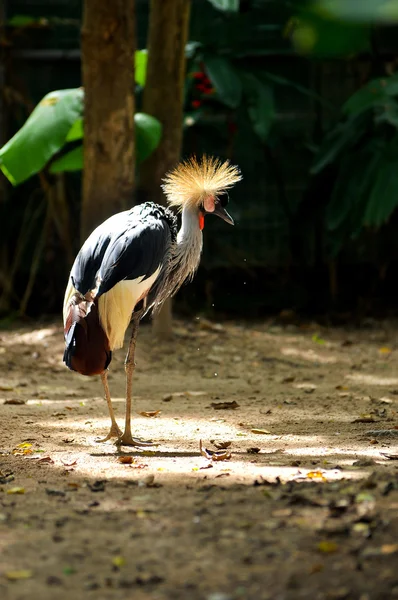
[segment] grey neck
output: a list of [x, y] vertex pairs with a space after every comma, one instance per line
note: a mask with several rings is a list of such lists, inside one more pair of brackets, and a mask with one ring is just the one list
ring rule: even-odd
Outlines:
[[198, 209], [191, 209], [183, 208], [182, 215], [181, 227], [178, 233], [176, 242], [172, 247], [168, 267], [163, 280], [162, 286], [157, 295], [156, 302], [155, 311], [157, 311], [166, 298], [174, 295], [186, 280], [192, 278], [199, 265], [202, 248], [202, 233], [199, 226], [199, 216]]
[[193, 275], [198, 267], [202, 250], [203, 238], [199, 225], [199, 217], [197, 208], [193, 209], [183, 208], [181, 226], [177, 236], [177, 242], [173, 259], [173, 263], [179, 271], [181, 275], [185, 274], [185, 278]]

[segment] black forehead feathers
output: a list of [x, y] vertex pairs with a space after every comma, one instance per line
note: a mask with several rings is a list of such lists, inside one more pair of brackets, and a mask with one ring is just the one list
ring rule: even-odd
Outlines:
[[219, 201], [222, 207], [226, 207], [227, 206], [229, 201], [229, 197], [228, 192], [226, 192], [219, 196], [218, 197]]

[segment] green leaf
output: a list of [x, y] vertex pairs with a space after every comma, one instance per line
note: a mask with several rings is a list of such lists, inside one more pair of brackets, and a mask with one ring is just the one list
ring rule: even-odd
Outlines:
[[154, 150], [158, 147], [162, 136], [162, 124], [156, 118], [144, 113], [137, 113], [134, 115], [135, 127], [135, 133], [136, 153], [137, 161], [138, 163], [142, 162], [151, 155]]
[[356, 152], [347, 152], [341, 161], [339, 170], [333, 190], [331, 198], [326, 211], [326, 222], [328, 230], [336, 232], [341, 229], [349, 235], [353, 235], [359, 231], [371, 189], [382, 163], [384, 144], [379, 140], [374, 140]]
[[366, 210], [363, 219], [363, 224], [370, 226], [379, 227], [388, 220], [391, 214], [398, 205], [398, 171], [397, 167], [398, 157], [398, 136], [396, 135], [390, 143], [386, 147], [380, 162], [380, 167], [377, 173], [373, 187], [367, 203]]
[[13, 185], [18, 185], [42, 169], [51, 158], [55, 154], [63, 147], [73, 124], [82, 117], [84, 92], [81, 88], [56, 91], [47, 94], [34, 110], [20, 130], [0, 149], [0, 168]]
[[319, 9], [322, 13], [327, 14], [335, 18], [348, 21], [361, 22], [372, 22], [387, 23], [398, 22], [398, 0], [318, 0]]
[[79, 118], [73, 123], [71, 128], [68, 133], [66, 138], [66, 142], [70, 142], [78, 140], [83, 138], [84, 131], [83, 130], [83, 118]]
[[238, 12], [239, 10], [240, 0], [209, 0], [209, 1], [213, 6], [219, 10], [233, 12]]
[[261, 81], [252, 74], [248, 74], [242, 73], [244, 92], [247, 97], [248, 112], [255, 132], [263, 142], [267, 141], [270, 129], [273, 122], [275, 113], [274, 108], [274, 98], [272, 88]]
[[135, 79], [136, 83], [143, 87], [144, 87], [146, 80], [146, 76], [148, 56], [148, 52], [144, 49], [145, 50], [139, 50], [135, 52]]
[[70, 172], [82, 170], [83, 166], [83, 147], [84, 146], [80, 145], [52, 162], [49, 169], [50, 173]]
[[241, 102], [242, 92], [242, 84], [239, 76], [232, 64], [226, 59], [220, 56], [213, 55], [209, 55], [204, 57], [205, 68], [208, 76], [216, 90], [216, 97], [222, 102], [230, 108], [237, 108]]
[[[144, 113], [136, 113], [134, 117], [135, 123], [136, 147], [136, 155], [138, 163], [143, 162], [156, 148], [159, 144], [161, 139], [162, 127], [159, 121], [153, 117]], [[53, 161], [50, 166], [49, 171], [53, 173], [76, 171], [83, 169], [83, 146], [81, 145]]]
[[310, 171], [312, 175], [318, 174], [326, 167], [335, 161], [341, 154], [345, 150], [352, 147], [365, 130], [365, 122], [370, 119], [365, 115], [360, 115], [360, 117], [353, 117], [345, 121], [338, 124], [330, 133], [326, 135], [316, 156], [312, 167]]
[[7, 26], [14, 27], [27, 27], [38, 24], [44, 20], [37, 17], [26, 15], [19, 14], [14, 16], [7, 20]]

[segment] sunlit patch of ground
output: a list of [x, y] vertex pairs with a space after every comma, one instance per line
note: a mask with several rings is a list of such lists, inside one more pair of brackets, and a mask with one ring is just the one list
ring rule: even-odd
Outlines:
[[[208, 600], [318, 598], [328, 600], [348, 598], [367, 600], [390, 598], [396, 580], [398, 481], [398, 357], [394, 348], [395, 324], [383, 325], [368, 331], [322, 329], [315, 325], [306, 327], [233, 324], [214, 327], [210, 322], [177, 323], [175, 340], [166, 344], [153, 343], [150, 326], [141, 327], [137, 351], [133, 423], [134, 434], [155, 443], [150, 449], [119, 448], [111, 441], [102, 444], [96, 441], [107, 433], [109, 421], [99, 379], [83, 377], [67, 370], [62, 363], [63, 338], [59, 324], [1, 332], [0, 337], [0, 597], [5, 599], [48, 598], [87, 595], [97, 598], [180, 599]], [[123, 353], [118, 352], [111, 366], [109, 381], [119, 425], [124, 421], [124, 386]], [[214, 442], [230, 443], [219, 460], [212, 459], [207, 450], [218, 451]], [[22, 575], [11, 582], [9, 574], [20, 569]], [[161, 411], [154, 417], [142, 416], [143, 411]]]

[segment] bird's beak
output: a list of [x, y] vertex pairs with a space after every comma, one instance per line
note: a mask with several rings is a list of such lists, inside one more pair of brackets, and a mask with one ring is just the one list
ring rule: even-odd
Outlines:
[[215, 209], [213, 213], [221, 218], [226, 222], [231, 225], [234, 225], [234, 221], [233, 219], [227, 211], [223, 208], [221, 204], [217, 202], [215, 205]]

